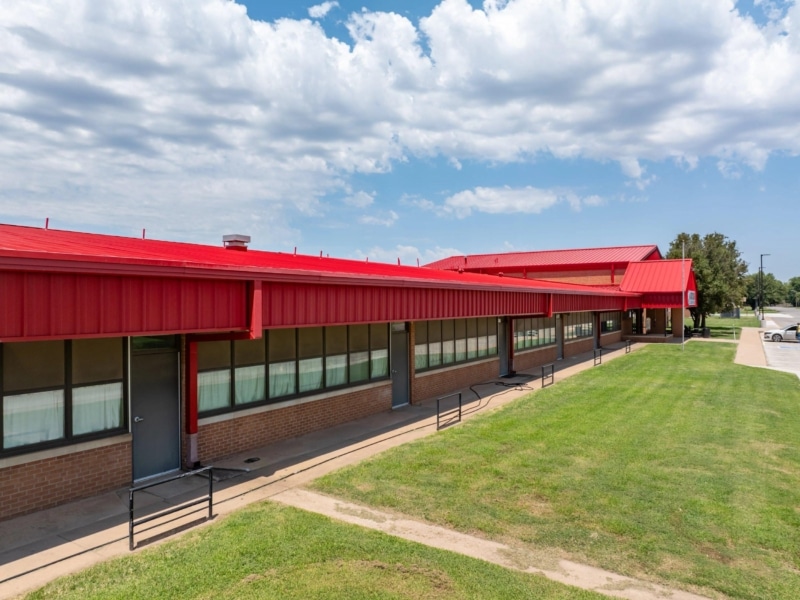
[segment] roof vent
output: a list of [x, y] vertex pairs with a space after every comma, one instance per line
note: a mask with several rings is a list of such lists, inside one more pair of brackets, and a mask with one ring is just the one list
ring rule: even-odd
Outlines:
[[251, 237], [247, 235], [236, 234], [223, 235], [223, 243], [226, 249], [243, 251], [247, 251], [247, 244], [251, 242]]

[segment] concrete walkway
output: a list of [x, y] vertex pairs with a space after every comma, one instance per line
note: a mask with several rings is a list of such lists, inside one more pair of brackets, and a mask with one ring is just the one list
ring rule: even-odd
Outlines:
[[[379, 515], [378, 511], [326, 498], [297, 489], [320, 476], [388, 449], [436, 432], [435, 402], [428, 402], [385, 413], [248, 452], [214, 463], [221, 480], [214, 483], [214, 515], [220, 517], [258, 500], [272, 499], [324, 513], [336, 519], [353, 521], [353, 515]], [[128, 491], [124, 489], [40, 512], [0, 522], [0, 599], [14, 598], [63, 575], [75, 572], [112, 557], [128, 554]], [[698, 600], [699, 596], [665, 589], [608, 572], [564, 561], [541, 564], [513, 559], [517, 552], [490, 541], [474, 538], [466, 545], [465, 536], [420, 523], [381, 515], [377, 518], [363, 518], [359, 524], [390, 523], [383, 530], [390, 534], [490, 560], [504, 566], [541, 573], [553, 579], [615, 597], [642, 600], [672, 598], [676, 600]], [[465, 419], [498, 407], [542, 387], [539, 368], [512, 378], [503, 378], [463, 389]], [[169, 508], [204, 494], [209, 482], [201, 477], [188, 477], [137, 493], [137, 519], [140, 507], [153, 512]], [[175, 535], [177, 531], [199, 524], [197, 512], [162, 526], [142, 527], [135, 537], [137, 548]], [[555, 363], [555, 383], [595, 365], [592, 352]], [[755, 336], [742, 336], [736, 360], [763, 361], [763, 350], [756, 329]], [[603, 349], [602, 362], [626, 356], [624, 343]], [[644, 346], [632, 344], [634, 351]]]

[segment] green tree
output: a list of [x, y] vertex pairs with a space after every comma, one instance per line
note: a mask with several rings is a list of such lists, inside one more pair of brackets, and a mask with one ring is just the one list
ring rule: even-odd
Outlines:
[[754, 309], [757, 307], [760, 294], [763, 294], [763, 302], [765, 306], [785, 303], [790, 302], [788, 286], [779, 280], [771, 273], [764, 273], [763, 277], [760, 281], [758, 273], [753, 274], [748, 274], [744, 279], [746, 290], [747, 303]]
[[685, 247], [685, 258], [692, 258], [693, 268], [697, 284], [697, 306], [689, 309], [695, 327], [705, 327], [706, 316], [711, 313], [729, 310], [741, 304], [746, 295], [745, 276], [747, 269], [747, 263], [743, 261], [734, 241], [717, 232], [701, 236], [697, 234], [680, 233], [671, 244], [666, 258], [680, 258]]
[[785, 284], [787, 292], [786, 298], [786, 302], [794, 306], [800, 306], [800, 277], [793, 277], [788, 280], [789, 281]]

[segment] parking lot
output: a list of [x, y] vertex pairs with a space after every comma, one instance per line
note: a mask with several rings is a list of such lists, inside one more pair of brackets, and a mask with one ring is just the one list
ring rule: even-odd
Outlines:
[[[800, 344], [793, 341], [771, 342], [762, 340], [766, 359], [767, 365], [773, 368], [793, 372], [800, 376]], [[767, 313], [767, 326], [762, 328], [762, 330], [771, 329], [788, 325], [798, 322], [800, 315], [796, 309], [786, 309], [786, 312], [774, 313]]]

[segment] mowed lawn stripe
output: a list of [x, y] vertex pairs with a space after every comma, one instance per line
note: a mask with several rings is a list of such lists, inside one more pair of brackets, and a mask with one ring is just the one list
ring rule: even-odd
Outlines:
[[423, 518], [442, 525], [590, 563], [625, 574], [702, 591], [715, 590], [736, 598], [796, 598], [800, 581], [800, 385], [796, 376], [733, 364], [734, 344], [691, 342], [683, 349], [673, 345], [654, 345], [534, 393], [502, 409], [319, 480], [314, 486], [320, 491]]

